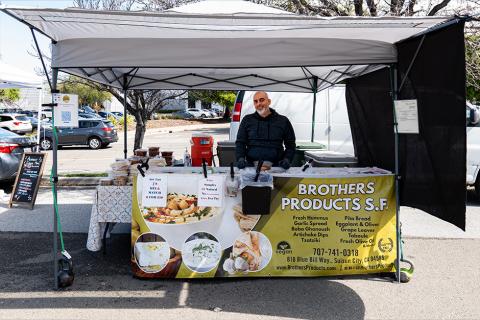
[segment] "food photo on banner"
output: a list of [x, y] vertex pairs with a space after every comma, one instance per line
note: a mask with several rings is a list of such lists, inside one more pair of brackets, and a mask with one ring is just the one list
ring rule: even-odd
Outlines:
[[[386, 171], [382, 174], [358, 174], [329, 178], [319, 178], [312, 175], [299, 176], [284, 174], [273, 174], [274, 187], [271, 194], [270, 214], [252, 215], [242, 211], [242, 192], [222, 193], [222, 207], [202, 206], [199, 202], [199, 184], [203, 178], [202, 174], [194, 173], [187, 174], [179, 173], [158, 175], [166, 182], [166, 188], [159, 191], [167, 196], [162, 207], [146, 206], [141, 202], [149, 197], [143, 194], [149, 174], [144, 177], [140, 175], [135, 179], [132, 206], [132, 269], [135, 276], [141, 278], [179, 278], [320, 276], [388, 272], [395, 272], [396, 246], [396, 207], [394, 187], [394, 176]], [[219, 174], [219, 181], [230, 178]], [[226, 189], [227, 183], [218, 186]]]

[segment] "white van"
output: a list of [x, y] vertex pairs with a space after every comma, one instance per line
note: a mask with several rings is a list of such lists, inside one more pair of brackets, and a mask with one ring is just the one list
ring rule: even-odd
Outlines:
[[478, 199], [480, 199], [480, 179], [479, 175], [480, 167], [480, 106], [473, 105], [467, 102], [466, 110], [467, 138], [467, 185], [475, 187], [475, 191]]
[[[315, 115], [315, 122], [314, 141], [325, 144], [328, 150], [354, 155], [353, 145], [345, 97], [345, 86], [338, 85], [317, 93], [317, 101]], [[290, 119], [296, 135], [297, 143], [304, 141], [311, 141], [313, 102], [313, 93], [268, 92], [269, 97], [272, 101], [271, 107], [281, 114], [286, 116]], [[467, 170], [466, 181], [467, 185], [475, 187], [476, 196], [480, 200], [480, 107], [467, 102], [466, 110], [467, 136]], [[232, 116], [229, 139], [235, 141], [241, 119], [247, 114], [254, 112], [253, 99], [254, 91], [239, 91]]]
[[[324, 144], [328, 150], [354, 155], [354, 151], [345, 98], [345, 85], [338, 85], [317, 93], [315, 117], [314, 142], [318, 142]], [[313, 93], [267, 92], [272, 102], [270, 107], [274, 109], [279, 113], [288, 117], [294, 128], [297, 144], [311, 141], [313, 108]], [[235, 141], [240, 123], [245, 115], [255, 112], [253, 101], [253, 96], [256, 91], [239, 91], [236, 100], [232, 116], [229, 139], [231, 141]]]

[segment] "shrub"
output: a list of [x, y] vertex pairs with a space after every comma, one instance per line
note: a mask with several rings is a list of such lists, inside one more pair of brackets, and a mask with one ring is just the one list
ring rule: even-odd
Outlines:
[[[109, 116], [108, 119], [116, 128], [123, 128], [124, 122], [124, 118], [122, 117], [119, 119], [116, 118], [112, 116]], [[131, 115], [127, 115], [127, 126], [135, 123], [135, 118]]]

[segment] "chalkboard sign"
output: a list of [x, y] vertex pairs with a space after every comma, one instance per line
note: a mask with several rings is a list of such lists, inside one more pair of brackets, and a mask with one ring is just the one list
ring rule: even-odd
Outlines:
[[20, 167], [18, 171], [13, 190], [10, 200], [9, 207], [12, 207], [12, 204], [24, 205], [29, 206], [32, 210], [34, 205], [41, 180], [44, 166], [47, 154], [45, 153], [35, 153], [24, 153], [22, 159]]

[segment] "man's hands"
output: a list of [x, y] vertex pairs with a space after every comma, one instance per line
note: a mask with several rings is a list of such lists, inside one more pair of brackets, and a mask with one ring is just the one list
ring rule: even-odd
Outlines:
[[289, 169], [291, 165], [290, 166], [290, 161], [288, 159], [284, 159], [279, 162], [279, 166], [286, 170], [288, 170]]
[[247, 163], [245, 159], [243, 158], [239, 158], [239, 160], [237, 162], [237, 168], [240, 169], [244, 169], [247, 165]]

